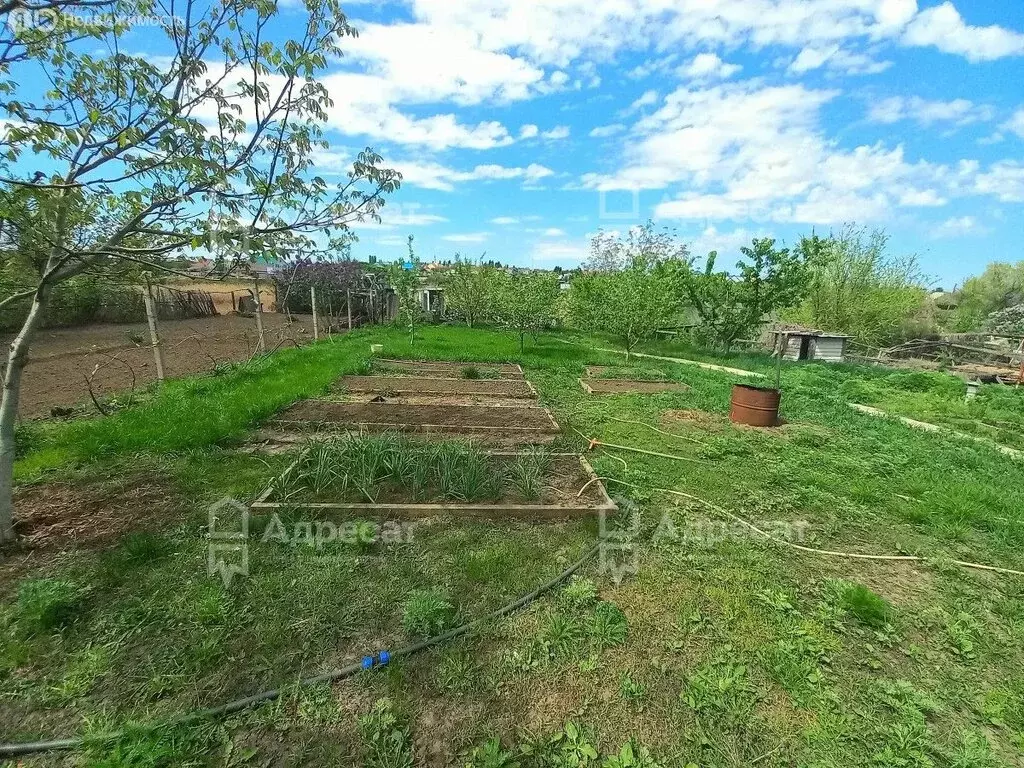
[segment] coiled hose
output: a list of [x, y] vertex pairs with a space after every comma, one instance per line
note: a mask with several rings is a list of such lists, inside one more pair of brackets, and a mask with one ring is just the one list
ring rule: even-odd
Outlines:
[[[512, 613], [529, 604], [569, 578], [599, 552], [602, 542], [600, 540], [579, 559], [554, 578], [534, 590], [482, 617], [442, 634], [392, 652], [381, 651], [375, 656], [366, 656], [359, 662], [324, 673], [303, 678], [292, 686], [270, 689], [214, 707], [192, 711], [165, 722], [163, 727], [172, 727], [200, 720], [224, 717], [264, 702], [274, 700], [295, 687], [305, 687], [350, 677], [358, 672], [383, 666], [391, 661], [406, 657], [466, 634], [480, 625]], [[73, 750], [82, 746], [87, 739], [79, 737], [30, 742], [0, 744], [0, 757], [12, 757], [44, 752]], [[122, 736], [122, 731], [90, 737], [90, 741], [106, 741]]]

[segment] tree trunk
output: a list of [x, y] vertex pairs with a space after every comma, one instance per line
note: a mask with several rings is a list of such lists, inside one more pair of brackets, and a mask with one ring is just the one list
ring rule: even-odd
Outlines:
[[49, 287], [41, 286], [34, 297], [32, 305], [20, 331], [10, 347], [7, 369], [4, 376], [2, 400], [0, 400], [0, 544], [12, 542], [16, 537], [13, 525], [13, 474], [15, 458], [15, 430], [22, 375], [28, 360], [29, 349], [32, 339], [42, 322], [44, 310], [49, 297]]
[[520, 350], [521, 356], [525, 351], [525, 332], [520, 332]]

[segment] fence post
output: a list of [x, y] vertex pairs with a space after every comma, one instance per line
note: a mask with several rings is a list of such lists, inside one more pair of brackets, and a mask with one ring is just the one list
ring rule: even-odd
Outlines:
[[231, 290], [231, 294], [232, 312], [233, 312], [237, 311], [237, 307], [235, 297], [235, 292]]
[[351, 295], [351, 289], [347, 289], [346, 294], [347, 325], [348, 332], [352, 330], [352, 318]]
[[152, 347], [154, 356], [157, 380], [162, 383], [165, 377], [161, 345], [157, 325], [156, 309], [150, 280], [148, 274], [145, 277], [145, 292], [143, 296]]
[[257, 345], [258, 351], [262, 354], [266, 354], [266, 348], [262, 312], [261, 297], [259, 285], [259, 273], [254, 274], [255, 300], [255, 316], [258, 336]]
[[310, 291], [312, 314], [313, 335], [315, 341], [319, 339], [316, 293], [315, 286], [311, 286]]

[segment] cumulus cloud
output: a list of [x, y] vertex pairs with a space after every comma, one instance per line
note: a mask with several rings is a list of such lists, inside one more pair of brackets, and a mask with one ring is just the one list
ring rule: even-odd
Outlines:
[[473, 233], [461, 233], [444, 235], [441, 239], [449, 242], [460, 243], [478, 243], [485, 242], [488, 238], [490, 233], [486, 232], [475, 232]]
[[539, 180], [554, 175], [554, 171], [543, 165], [534, 163], [524, 167], [509, 167], [496, 164], [481, 164], [468, 171], [462, 171], [434, 162], [399, 161], [392, 165], [403, 174], [403, 184], [442, 191], [452, 191], [458, 183], [477, 181], [510, 180], [522, 180], [526, 183], [535, 183]]
[[[584, 174], [582, 186], [602, 190], [665, 190], [654, 214], [660, 218], [699, 221], [744, 220], [823, 224], [886, 219], [895, 209], [937, 207], [947, 204], [952, 196], [987, 194], [1006, 201], [1024, 197], [1024, 166], [1007, 161], [982, 171], [976, 162], [951, 167], [907, 159], [902, 146], [888, 147], [881, 143], [843, 149], [827, 137], [820, 124], [822, 108], [836, 97], [838, 92], [799, 85], [768, 86], [759, 80], [697, 88], [683, 87], [668, 95], [659, 109], [638, 121], [633, 132], [639, 138], [626, 147], [622, 168], [613, 174]], [[958, 108], [955, 112], [963, 119], [966, 113]]]
[[1005, 130], [1009, 131], [1024, 139], [1024, 106], [1015, 112], [1012, 117], [1000, 126]]
[[912, 120], [922, 125], [946, 122], [961, 126], [976, 122], [991, 120], [995, 112], [989, 105], [977, 105], [967, 99], [956, 99], [948, 101], [928, 100], [915, 96], [907, 98], [897, 96], [882, 99], [869, 105], [868, 117], [871, 121], [886, 124], [891, 124], [904, 120]]
[[725, 63], [716, 53], [700, 53], [686, 64], [679, 68], [678, 73], [680, 77], [692, 79], [727, 79], [742, 69], [741, 65]]
[[625, 125], [620, 123], [615, 123], [596, 127], [589, 132], [589, 137], [600, 138], [606, 138], [621, 133], [627, 129]]
[[951, 2], [945, 2], [940, 5], [922, 10], [909, 24], [903, 37], [904, 43], [911, 46], [933, 46], [944, 52], [963, 56], [970, 61], [986, 61], [1011, 56], [1024, 55], [1024, 34], [995, 25], [985, 26], [974, 26], [967, 24]]

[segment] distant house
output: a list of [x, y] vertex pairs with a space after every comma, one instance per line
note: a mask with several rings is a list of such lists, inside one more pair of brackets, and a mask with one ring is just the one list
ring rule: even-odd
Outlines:
[[770, 330], [770, 346], [778, 350], [781, 336], [786, 340], [783, 358], [789, 360], [820, 360], [828, 362], [840, 362], [844, 360], [848, 336], [795, 326], [779, 326]]

